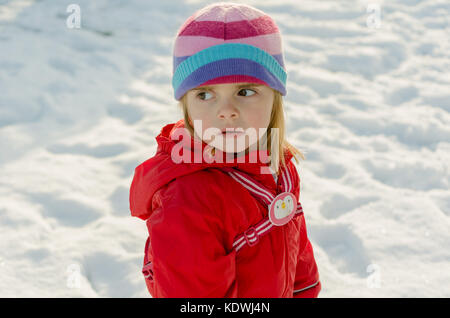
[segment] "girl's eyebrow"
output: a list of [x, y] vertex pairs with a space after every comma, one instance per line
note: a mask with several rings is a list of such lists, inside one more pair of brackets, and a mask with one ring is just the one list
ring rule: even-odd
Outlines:
[[[242, 84], [237, 86], [237, 88], [242, 88], [255, 87], [262, 86], [262, 84], [252, 83], [248, 83], [250, 84]], [[199, 87], [191, 89], [192, 91], [205, 90], [212, 90], [213, 88], [213, 86], [203, 86]]]

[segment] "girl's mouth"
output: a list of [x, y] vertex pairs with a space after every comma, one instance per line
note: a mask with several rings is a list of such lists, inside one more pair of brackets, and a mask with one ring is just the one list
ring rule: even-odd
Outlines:
[[241, 135], [245, 132], [244, 131], [242, 128], [224, 128], [226, 129], [222, 129], [222, 135], [228, 137], [240, 136]]
[[239, 136], [243, 134], [243, 132], [223, 132], [222, 135], [226, 137], [228, 137]]

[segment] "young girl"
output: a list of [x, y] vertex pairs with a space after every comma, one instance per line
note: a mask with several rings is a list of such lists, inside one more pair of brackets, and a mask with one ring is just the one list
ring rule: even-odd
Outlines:
[[[247, 5], [231, 3], [214, 3], [194, 13], [178, 31], [174, 46], [173, 83], [175, 95], [184, 113], [184, 119], [164, 126], [156, 138], [158, 145], [156, 155], [136, 167], [130, 191], [130, 207], [132, 215], [146, 220], [149, 233], [145, 247], [143, 272], [148, 289], [152, 297], [318, 297], [321, 286], [311, 244], [308, 239], [303, 211], [299, 202], [300, 180], [292, 160], [305, 157], [284, 139], [284, 116], [281, 97], [286, 95], [286, 76], [279, 28], [266, 13]], [[247, 138], [247, 131], [256, 132], [256, 138]]]

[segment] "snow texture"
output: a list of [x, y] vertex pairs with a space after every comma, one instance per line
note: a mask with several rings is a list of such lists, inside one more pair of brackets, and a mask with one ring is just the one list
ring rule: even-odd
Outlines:
[[[140, 271], [147, 232], [144, 222], [129, 215], [128, 192], [135, 167], [156, 152], [155, 137], [163, 126], [182, 118], [171, 87], [173, 41], [177, 30], [188, 16], [212, 1], [76, 0], [0, 0], [0, 297], [149, 297]], [[288, 73], [287, 94], [285, 101], [288, 140], [306, 154], [306, 160], [297, 165], [301, 180], [301, 199], [323, 286], [320, 297], [450, 297], [450, 4], [449, 0], [345, 1], [317, 1], [271, 0], [245, 2], [271, 14], [281, 29]], [[81, 9], [80, 28], [71, 28], [73, 10], [66, 11], [73, 2]]]

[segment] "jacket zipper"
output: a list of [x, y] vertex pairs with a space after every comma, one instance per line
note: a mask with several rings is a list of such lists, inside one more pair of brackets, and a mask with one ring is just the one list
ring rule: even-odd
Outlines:
[[284, 240], [285, 256], [285, 287], [282, 295], [284, 296], [282, 297], [286, 297], [285, 293], [288, 288], [289, 276], [289, 259], [287, 241], [287, 234], [286, 227], [282, 227], [283, 231]]

